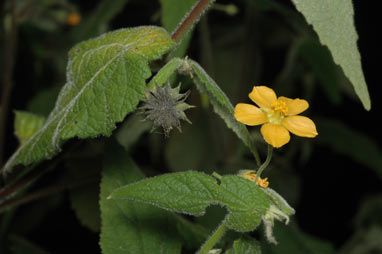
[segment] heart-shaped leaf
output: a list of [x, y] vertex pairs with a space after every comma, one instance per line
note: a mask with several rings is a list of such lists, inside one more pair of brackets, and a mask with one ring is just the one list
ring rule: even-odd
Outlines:
[[222, 176], [220, 186], [214, 177], [198, 172], [189, 171], [185, 172], [168, 174], [146, 179], [117, 189], [109, 196], [113, 199], [125, 199], [138, 201], [154, 205], [169, 210], [192, 215], [199, 216], [204, 214], [207, 207], [212, 204], [218, 204], [226, 206], [229, 211], [227, 219], [227, 225], [232, 229], [238, 231], [249, 231], [253, 230], [259, 225], [261, 218], [269, 208], [270, 204], [270, 199], [257, 185], [249, 180], [239, 176]]

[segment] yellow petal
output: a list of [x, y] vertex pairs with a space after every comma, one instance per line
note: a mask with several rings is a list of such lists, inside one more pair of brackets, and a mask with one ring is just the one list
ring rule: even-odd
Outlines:
[[273, 146], [273, 147], [278, 148], [289, 142], [290, 138], [290, 135], [287, 129], [281, 125], [277, 124], [273, 124], [269, 123], [270, 124], [264, 124], [261, 128], [261, 132], [266, 142]]
[[252, 91], [249, 95], [249, 98], [254, 102], [260, 107], [266, 111], [271, 110], [271, 104], [277, 100], [276, 94], [275, 93], [272, 89], [265, 86], [254, 86]]
[[290, 116], [283, 119], [282, 124], [284, 126], [291, 132], [296, 135], [304, 137], [308, 137], [312, 138], [318, 135], [314, 122], [310, 119], [306, 117], [302, 116]]
[[268, 119], [266, 115], [257, 107], [253, 105], [241, 103], [240, 103], [236, 105], [235, 110], [234, 117], [240, 122], [251, 126], [263, 124], [263, 123], [268, 122]]
[[285, 97], [281, 96], [277, 99], [280, 101], [283, 101], [286, 105], [288, 109], [288, 115], [290, 116], [299, 114], [305, 111], [309, 106], [308, 102], [306, 100], [302, 99], [292, 99]]

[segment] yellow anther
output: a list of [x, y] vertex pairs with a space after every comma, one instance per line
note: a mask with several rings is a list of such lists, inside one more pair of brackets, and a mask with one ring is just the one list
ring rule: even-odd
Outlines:
[[284, 116], [288, 114], [288, 108], [285, 102], [281, 101], [276, 101], [271, 104], [272, 112], [272, 114], [279, 113], [279, 115]]
[[[244, 170], [240, 172], [239, 171], [239, 175], [250, 180], [254, 182], [256, 178], [256, 173], [254, 171]], [[268, 179], [269, 178], [265, 178], [263, 179], [259, 177], [256, 184], [261, 187], [266, 188], [267, 188], [269, 184]]]
[[264, 188], [267, 188], [269, 184], [268, 179], [269, 178], [265, 178], [263, 179], [259, 178], [257, 181], [257, 185]]

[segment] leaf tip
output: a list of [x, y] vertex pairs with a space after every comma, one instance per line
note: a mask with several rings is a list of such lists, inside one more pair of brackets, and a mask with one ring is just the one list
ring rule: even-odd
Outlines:
[[370, 100], [364, 103], [363, 104], [364, 107], [366, 111], [370, 111], [371, 109], [371, 104]]

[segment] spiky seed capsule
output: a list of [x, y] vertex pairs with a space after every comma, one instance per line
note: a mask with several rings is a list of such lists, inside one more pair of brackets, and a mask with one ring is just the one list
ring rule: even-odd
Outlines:
[[180, 120], [184, 120], [191, 124], [191, 123], [184, 113], [184, 111], [190, 108], [195, 107], [184, 102], [187, 98], [190, 92], [190, 90], [183, 94], [179, 93], [180, 89], [180, 84], [177, 88], [172, 88], [168, 82], [164, 87], [160, 87], [157, 85], [150, 91], [147, 94], [146, 99], [143, 100], [144, 104], [141, 108], [146, 115], [145, 120], [149, 120], [153, 122], [153, 127], [151, 132], [160, 126], [163, 128], [165, 136], [168, 137], [171, 130], [175, 127], [181, 132]]

